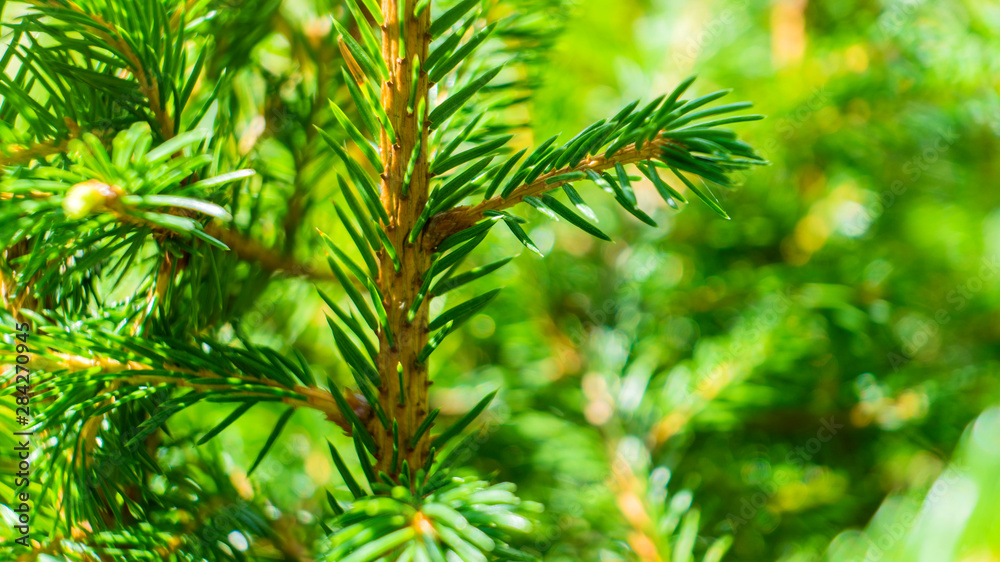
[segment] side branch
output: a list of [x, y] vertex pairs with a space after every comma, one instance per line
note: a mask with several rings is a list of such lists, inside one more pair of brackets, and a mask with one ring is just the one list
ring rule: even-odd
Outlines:
[[[241, 390], [228, 379], [238, 379], [247, 385], [262, 385], [299, 394], [303, 398], [282, 397], [282, 402], [292, 406], [314, 409], [324, 413], [328, 419], [350, 432], [352, 426], [343, 416], [330, 392], [322, 389], [303, 386], [287, 387], [271, 380], [254, 378], [232, 373], [222, 375], [204, 370], [197, 371], [164, 364], [161, 369], [136, 361], [122, 362], [107, 358], [92, 358], [61, 353], [53, 353], [47, 356], [36, 356], [34, 368], [39, 371], [52, 372], [62, 371], [77, 372], [97, 368], [104, 374], [128, 373], [115, 381], [117, 385], [128, 384], [137, 385], [171, 384], [181, 387], [204, 391], [233, 391], [237, 394], [248, 396], [271, 396], [266, 393], [249, 390]], [[348, 403], [362, 418], [367, 417], [365, 411], [369, 406], [351, 392], [345, 398]], [[163, 370], [178, 373], [176, 377], [163, 375]], [[205, 379], [219, 379], [219, 384], [213, 384]], [[155, 369], [156, 375], [143, 373]], [[191, 381], [181, 375], [191, 376]]]
[[2, 154], [0, 154], [0, 168], [29, 163], [34, 160], [43, 159], [54, 154], [65, 153], [68, 149], [69, 141], [80, 136], [81, 130], [73, 119], [66, 118], [65, 122], [70, 134], [63, 140], [51, 140], [30, 145], [26, 147], [18, 145], [9, 145], [2, 147]]
[[248, 238], [233, 230], [222, 227], [214, 223], [210, 223], [204, 227], [204, 232], [226, 244], [237, 257], [245, 261], [252, 261], [260, 264], [265, 270], [273, 272], [282, 271], [290, 275], [306, 277], [315, 280], [336, 280], [332, 273], [318, 271], [310, 266], [299, 262], [289, 256], [281, 254], [267, 247], [255, 240]]
[[56, 1], [52, 0], [25, 0], [31, 5], [37, 8], [46, 8], [72, 11], [88, 19], [92, 22], [90, 26], [98, 36], [116, 51], [122, 54], [131, 72], [136, 79], [141, 93], [147, 98], [162, 137], [166, 140], [174, 136], [174, 118], [169, 115], [163, 102], [160, 84], [147, 71], [134, 51], [112, 24], [106, 21], [99, 15], [90, 13], [71, 0]]
[[651, 159], [659, 156], [665, 144], [677, 144], [669, 140], [657, 139], [644, 145], [638, 150], [634, 144], [625, 147], [609, 158], [601, 156], [590, 157], [574, 167], [565, 167], [544, 173], [531, 183], [522, 185], [516, 188], [505, 198], [499, 195], [475, 205], [459, 206], [438, 214], [430, 220], [425, 240], [426, 247], [431, 250], [449, 236], [473, 226], [483, 218], [485, 211], [497, 211], [509, 208], [523, 201], [525, 197], [536, 196], [558, 188], [567, 183], [579, 180], [558, 180], [550, 183], [548, 179], [575, 172], [591, 171], [599, 172], [612, 168], [617, 164], [626, 165]]
[[[335, 280], [333, 274], [323, 272], [301, 263], [233, 230], [214, 223], [210, 223], [202, 228], [205, 233], [221, 241], [241, 260], [259, 263], [266, 270], [272, 272], [282, 271], [293, 276], [301, 276], [316, 280]], [[128, 214], [117, 200], [118, 194], [109, 188], [102, 204], [114, 215], [119, 222], [149, 228], [160, 236], [169, 237], [177, 235], [173, 231]], [[32, 199], [42, 199], [53, 196], [53, 193], [31, 192], [25, 196]], [[8, 193], [0, 193], [0, 200], [8, 200], [17, 199], [16, 195]], [[175, 215], [185, 216], [189, 215], [174, 212]]]

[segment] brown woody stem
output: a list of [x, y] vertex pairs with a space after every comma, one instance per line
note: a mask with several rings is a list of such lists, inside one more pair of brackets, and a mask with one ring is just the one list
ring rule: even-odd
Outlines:
[[[426, 305], [420, 307], [411, 321], [407, 317], [430, 263], [430, 257], [419, 242], [410, 245], [407, 238], [427, 201], [428, 193], [428, 166], [425, 148], [415, 163], [408, 186], [403, 182], [412, 152], [417, 146], [428, 147], [428, 129], [425, 118], [414, 106], [412, 113], [407, 110], [411, 89], [415, 88], [416, 105], [427, 98], [428, 80], [425, 72], [421, 71], [414, 85], [412, 67], [415, 55], [426, 61], [429, 41], [430, 9], [425, 7], [415, 18], [413, 1], [383, 0], [383, 57], [391, 76], [382, 84], [381, 101], [396, 133], [396, 143], [392, 144], [385, 130], [381, 135], [380, 144], [384, 167], [381, 186], [382, 202], [390, 219], [385, 232], [397, 251], [400, 267], [398, 271], [383, 249], [380, 255], [379, 287], [387, 314], [387, 327], [393, 337], [391, 346], [385, 327], [380, 331], [377, 367], [382, 379], [379, 400], [388, 417], [398, 425], [398, 441], [400, 449], [396, 466], [392, 466], [393, 431], [375, 422], [371, 427], [379, 450], [376, 469], [397, 477], [404, 459], [414, 472], [422, 466], [428, 455], [429, 441], [427, 434], [412, 448], [408, 447], [411, 437], [426, 414], [429, 384], [427, 366], [416, 359], [427, 341], [428, 314]], [[398, 12], [401, 3], [405, 13]]]
[[280, 253], [251, 238], [247, 237], [232, 229], [225, 228], [215, 223], [209, 223], [204, 228], [205, 233], [219, 240], [228, 246], [235, 255], [242, 260], [256, 262], [260, 264], [263, 269], [273, 272], [282, 271], [289, 275], [306, 277], [315, 280], [334, 280], [335, 278], [331, 273], [322, 271], [297, 261], [289, 255]]

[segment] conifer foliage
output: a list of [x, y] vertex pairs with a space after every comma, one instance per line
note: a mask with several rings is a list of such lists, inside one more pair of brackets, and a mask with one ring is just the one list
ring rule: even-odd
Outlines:
[[[495, 299], [489, 276], [510, 259], [467, 270], [463, 262], [500, 225], [536, 254], [521, 215], [530, 207], [605, 241], [589, 204], [607, 194], [638, 221], [657, 226], [638, 205], [633, 185], [648, 181], [674, 210], [696, 199], [728, 219], [707, 184], [730, 186], [730, 173], [764, 163], [727, 125], [761, 118], [741, 113], [749, 103], [718, 104], [726, 91], [693, 96], [693, 78], [651, 101], [633, 103], [568, 138], [553, 137], [524, 148], [528, 130], [516, 115], [542, 76], [540, 63], [557, 32], [563, 7], [554, 0], [485, 1], [363, 0], [315, 4], [311, 25], [299, 25], [275, 0], [30, 0], [6, 4], [0, 97], [0, 225], [5, 331], [11, 338], [15, 321], [32, 324], [34, 431], [44, 439], [36, 459], [45, 478], [30, 485], [40, 507], [33, 547], [9, 551], [74, 560], [211, 560], [316, 557], [331, 560], [518, 560], [517, 537], [531, 532], [530, 511], [509, 486], [456, 476], [479, 416], [495, 396], [487, 395], [465, 415], [449, 420], [428, 405], [434, 351], [446, 337]], [[326, 536], [315, 545], [299, 545], [276, 531], [257, 504], [244, 505], [221, 536], [208, 541], [204, 532], [218, 519], [201, 502], [240, 497], [217, 454], [201, 449], [181, 463], [156, 454], [162, 442], [176, 442], [167, 424], [176, 413], [203, 402], [232, 404], [231, 414], [194, 441], [202, 445], [266, 401], [285, 408], [249, 473], [258, 467], [296, 410], [318, 410], [355, 445], [328, 449], [339, 476], [330, 486]], [[315, 373], [306, 357], [249, 341], [240, 321], [269, 284], [289, 275], [312, 279], [325, 303], [333, 347], [353, 379], [337, 380]], [[324, 233], [302, 228], [303, 218], [316, 212], [333, 216], [354, 244], [346, 246]], [[295, 67], [273, 68], [255, 50], [279, 35]], [[468, 285], [472, 296], [431, 317], [432, 299]], [[10, 402], [13, 373], [7, 373], [3, 391]]]

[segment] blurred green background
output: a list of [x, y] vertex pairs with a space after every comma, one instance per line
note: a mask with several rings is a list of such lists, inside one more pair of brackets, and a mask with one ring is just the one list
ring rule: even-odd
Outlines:
[[[529, 211], [529, 234], [547, 256], [522, 255], [498, 275], [507, 288], [493, 304], [442, 345], [433, 365], [432, 403], [448, 415], [464, 412], [488, 390], [501, 388], [469, 464], [474, 471], [517, 484], [522, 498], [545, 504], [539, 528], [525, 546], [550, 561], [662, 559], [681, 514], [700, 508], [700, 550], [715, 536], [734, 535], [728, 560], [1000, 560], [1000, 361], [1000, 188], [1000, 4], [983, 1], [698, 1], [579, 0], [567, 14], [542, 87], [524, 118], [535, 127], [535, 142], [561, 131], [568, 136], [636, 98], [651, 99], [696, 72], [695, 94], [733, 87], [733, 98], [752, 101], [768, 119], [737, 128], [772, 164], [747, 174], [738, 190], [716, 193], [733, 219], [725, 222], [697, 203], [679, 213], [666, 207], [649, 184], [636, 184], [640, 203], [661, 225], [652, 230], [608, 203], [595, 209], [602, 229], [617, 241], [608, 245]], [[323, 440], [331, 426], [303, 411], [253, 478], [263, 488], [254, 493], [233, 468], [231, 479], [244, 496], [262, 496], [299, 525], [316, 525], [326, 486], [336, 481]], [[308, 281], [276, 281], [243, 325], [257, 342], [302, 349], [320, 369], [350, 379], [336, 358], [319, 299]], [[215, 441], [235, 468], [251, 463], [279, 412], [242, 421]], [[505, 232], [472, 259], [487, 263], [521, 251], [517, 242]], [[184, 415], [207, 430], [227, 412], [203, 408]], [[318, 205], [306, 221], [331, 230], [327, 205]], [[269, 163], [271, 179], [281, 180], [279, 157]], [[306, 14], [310, 9], [290, 1], [281, 10]]]

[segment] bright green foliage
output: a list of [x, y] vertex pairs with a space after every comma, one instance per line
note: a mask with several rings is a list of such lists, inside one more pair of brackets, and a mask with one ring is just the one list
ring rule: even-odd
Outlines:
[[954, 560], [959, 552], [995, 552], [999, 540], [994, 532], [1000, 513], [996, 498], [1000, 496], [1000, 485], [996, 477], [1000, 468], [1000, 457], [995, 446], [1000, 430], [1000, 409], [992, 408], [983, 413], [966, 428], [951, 461], [931, 484], [925, 497], [911, 493], [894, 494], [885, 501], [862, 532], [851, 531], [840, 534], [829, 546], [830, 557], [835, 560], [870, 559], [880, 558], [905, 562], [917, 562], [931, 559]]
[[[534, 143], [525, 118], [538, 87], [552, 82], [546, 58], [562, 30], [568, 5], [558, 0], [428, 2], [218, 0], [33, 0], [2, 4], [5, 53], [0, 64], [0, 221], [3, 332], [12, 343], [15, 322], [30, 321], [36, 476], [29, 486], [36, 515], [29, 557], [68, 560], [253, 560], [325, 557], [331, 560], [523, 560], [545, 555], [550, 546], [525, 518], [536, 504], [518, 500], [512, 484], [491, 485], [466, 473], [485, 443], [479, 420], [503, 408], [508, 388], [456, 389], [449, 407], [446, 384], [417, 419], [400, 414], [427, 397], [414, 374], [429, 367], [437, 383], [441, 351], [496, 308], [503, 295], [492, 283], [511, 261], [512, 247], [483, 244], [501, 221], [521, 245], [541, 255], [527, 221], [507, 208], [533, 209], [603, 241], [611, 241], [591, 194], [603, 189], [631, 216], [653, 228], [662, 223], [640, 191], [649, 184], [673, 210], [695, 197], [724, 219], [729, 217], [709, 185], [733, 187], [733, 176], [767, 162], [727, 126], [760, 119], [745, 103], [718, 104], [728, 90], [704, 94], [690, 77], [661, 95], [652, 91], [571, 135]], [[702, 549], [700, 512], [685, 491], [667, 496], [664, 483], [648, 492], [657, 550], [673, 560], [717, 560], [731, 540], [718, 537]], [[426, 35], [397, 44], [393, 57], [411, 64], [405, 76], [394, 76], [397, 60], [385, 60], [383, 43], [430, 13]], [[426, 95], [418, 88], [387, 94], [389, 80], [432, 83]], [[396, 197], [422, 203], [412, 218], [387, 204]], [[402, 303], [393, 275], [413, 284], [414, 297]], [[468, 268], [487, 247], [503, 248], [504, 255]], [[3, 405], [13, 404], [13, 373], [4, 372]], [[415, 134], [419, 139], [401, 159], [389, 151]], [[412, 364], [385, 365], [399, 348]], [[10, 542], [4, 526], [4, 555], [26, 552]], [[4, 466], [19, 462], [5, 449]]]
[[343, 528], [331, 537], [331, 547], [323, 559], [333, 561], [369, 562], [384, 559], [423, 560], [427, 561], [457, 559], [475, 561], [498, 560], [522, 560], [526, 558], [507, 544], [509, 533], [523, 534], [531, 531], [531, 522], [514, 511], [520, 503], [511, 485], [489, 485], [485, 482], [455, 479], [431, 491], [422, 489], [416, 497], [404, 486], [391, 487], [386, 495], [370, 496], [354, 502], [351, 508], [335, 519], [335, 524]]
[[[531, 212], [522, 229], [547, 255], [546, 260], [517, 260], [500, 276], [505, 288], [487, 318], [473, 318], [461, 338], [438, 350], [446, 362], [438, 381], [476, 381], [525, 390], [503, 396], [511, 411], [474, 464], [519, 484], [519, 495], [547, 505], [538, 532], [552, 538], [545, 560], [633, 559], [633, 547], [616, 542], [634, 529], [629, 520], [605, 515], [619, 512], [617, 491], [607, 483], [608, 468], [621, 457], [643, 475], [668, 467], [670, 494], [690, 488], [701, 511], [700, 549], [716, 536], [734, 536], [727, 560], [865, 561], [865, 554], [831, 547], [865, 541], [857, 533], [871, 526], [890, 530], [865, 535], [884, 544], [880, 560], [909, 559], [894, 548], [910, 542], [927, 548], [924, 560], [970, 560], [998, 558], [994, 491], [979, 477], [975, 496], [966, 490], [954, 503], [931, 491], [937, 480], [953, 481], [948, 466], [969, 467], [961, 434], [999, 402], [995, 329], [1000, 294], [995, 154], [1000, 150], [1000, 99], [996, 94], [1000, 30], [988, 2], [619, 2], [589, 1], [553, 56], [552, 74], [561, 78], [536, 94], [534, 118], [540, 138], [589, 125], [655, 84], [672, 84], [697, 71], [698, 83], [731, 87], [769, 117], [744, 129], [748, 139], [772, 165], [741, 177], [739, 190], [712, 189], [733, 221], [708, 220], [713, 212], [699, 204], [672, 218], [668, 208], [647, 206], [659, 196], [653, 184], [634, 185], [640, 204], [661, 226], [655, 230], [595, 204], [601, 230], [626, 244], [604, 245]], [[934, 512], [933, 534], [906, 513]], [[480, 265], [507, 255], [497, 250], [484, 252]], [[970, 447], [985, 468], [995, 457]], [[840, 425], [832, 439], [823, 422]]]
[[[426, 159], [431, 198], [406, 240], [418, 244], [452, 218], [462, 227], [442, 232], [410, 317], [427, 306], [429, 339], [416, 355], [434, 380], [427, 410], [407, 437], [393, 405], [378, 403], [381, 390], [407, 373], [378, 368], [383, 345], [406, 345], [391, 328], [379, 271], [406, 268], [382, 201], [380, 136], [400, 140], [383, 104], [382, 11], [376, 0], [35, 0], [3, 3], [0, 109], [0, 287], [4, 366], [14, 359], [13, 312], [31, 323], [34, 547], [28, 560], [545, 560], [549, 561], [890, 560], [933, 562], [1000, 560], [996, 340], [1000, 230], [995, 182], [1000, 129], [1000, 26], [989, 2], [677, 2], [517, 0], [406, 1], [403, 9], [432, 15], [426, 61], [409, 45], [400, 56], [435, 84], [426, 100], [408, 91], [404, 110], [427, 119], [431, 136], [404, 155], [402, 193], [409, 193]], [[15, 384], [5, 369], [0, 392], [0, 560], [16, 559], [11, 515]], [[400, 461], [423, 440], [431, 449], [423, 467]], [[719, 89], [756, 102], [761, 118]], [[379, 428], [393, 436], [387, 451], [374, 440]], [[379, 456], [390, 458], [394, 475], [377, 470]]]

